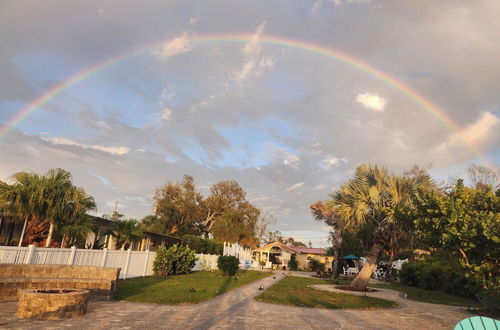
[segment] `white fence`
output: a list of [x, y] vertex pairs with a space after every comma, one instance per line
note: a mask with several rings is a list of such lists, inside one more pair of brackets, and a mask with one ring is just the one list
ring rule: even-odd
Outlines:
[[[52, 264], [108, 267], [121, 268], [120, 275], [121, 278], [127, 278], [153, 275], [153, 263], [156, 256], [156, 252], [144, 251], [121, 251], [102, 249], [104, 250], [78, 249], [74, 247], [65, 249], [57, 248], [41, 248], [32, 246], [26, 247], [20, 247], [0, 246], [0, 263], [27, 264]], [[217, 255], [196, 254], [197, 260], [193, 270], [210, 270], [217, 269]]]
[[[0, 246], [0, 263], [27, 264], [57, 264], [87, 266], [95, 266], [121, 268], [120, 277], [125, 278], [153, 275], [153, 263], [156, 256], [156, 252], [144, 251], [121, 251], [104, 249], [100, 250], [69, 248], [43, 248], [31, 246], [24, 247]], [[232, 255], [237, 257], [242, 265], [252, 260], [252, 250], [244, 248], [237, 244], [224, 243], [223, 255]], [[217, 269], [217, 263], [218, 255], [196, 254], [197, 260], [193, 270], [213, 270]]]
[[236, 243], [228, 243], [224, 242], [223, 253], [223, 255], [231, 255], [236, 257], [240, 260], [240, 264], [244, 264], [252, 261], [252, 253], [253, 251], [251, 249], [245, 248]]

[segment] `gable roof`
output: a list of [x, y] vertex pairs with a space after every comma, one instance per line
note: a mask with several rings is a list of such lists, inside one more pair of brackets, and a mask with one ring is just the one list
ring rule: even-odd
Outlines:
[[326, 250], [323, 248], [316, 248], [298, 247], [293, 247], [293, 249], [294, 249], [300, 253], [311, 254], [318, 254], [322, 255], [326, 254]]

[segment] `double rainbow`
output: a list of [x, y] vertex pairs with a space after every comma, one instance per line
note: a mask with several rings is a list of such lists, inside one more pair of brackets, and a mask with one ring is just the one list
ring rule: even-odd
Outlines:
[[[396, 78], [361, 60], [343, 52], [317, 44], [271, 35], [263, 35], [258, 39], [261, 44], [287, 47], [312, 53], [350, 65], [350, 66], [367, 73], [390, 85], [411, 99], [423, 109], [429, 112], [446, 125], [453, 131], [457, 133], [472, 152], [483, 159], [488, 159], [483, 151], [472, 141], [465, 136], [461, 127], [448, 114], [418, 92]], [[54, 86], [43, 94], [29, 103], [5, 122], [0, 128], [0, 138], [6, 134], [10, 128], [14, 127], [31, 113], [38, 109], [65, 90], [82, 81], [104, 70], [133, 57], [152, 51], [165, 45], [169, 40], [160, 40], [133, 49], [86, 68]], [[190, 38], [192, 45], [211, 43], [246, 43], [252, 39], [252, 34], [241, 33], [243, 34], [215, 34], [194, 36]]]

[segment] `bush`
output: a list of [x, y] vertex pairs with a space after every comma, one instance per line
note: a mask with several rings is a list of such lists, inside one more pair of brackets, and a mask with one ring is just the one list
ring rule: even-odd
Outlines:
[[314, 272], [324, 272], [325, 270], [325, 264], [321, 263], [318, 259], [311, 259], [309, 262], [309, 269]]
[[290, 270], [295, 271], [298, 269], [298, 263], [296, 259], [296, 255], [294, 254], [292, 254], [288, 266]]
[[465, 271], [458, 265], [451, 263], [445, 263], [442, 261], [416, 261], [403, 264], [402, 268], [399, 274], [401, 284], [418, 287], [423, 289], [432, 290], [436, 290], [460, 296], [469, 297], [474, 296], [477, 292], [478, 287], [473, 279], [466, 277]]
[[239, 263], [240, 265], [239, 259], [234, 256], [219, 256], [217, 261], [217, 265], [218, 269], [222, 271], [226, 276], [234, 276], [237, 272], [239, 268]]
[[198, 236], [190, 235], [186, 235], [182, 237], [181, 246], [188, 246], [197, 253], [202, 254], [223, 255], [223, 243], [212, 239], [206, 239]]
[[175, 245], [167, 249], [167, 248], [160, 247], [156, 252], [156, 257], [153, 266], [153, 270], [156, 276], [165, 277], [169, 275], [173, 275], [190, 273], [196, 262], [195, 252], [186, 246], [179, 246]]

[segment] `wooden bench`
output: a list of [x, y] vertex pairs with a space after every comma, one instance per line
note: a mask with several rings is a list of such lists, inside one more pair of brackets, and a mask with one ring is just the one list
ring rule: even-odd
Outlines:
[[111, 268], [87, 266], [47, 265], [21, 264], [0, 264], [0, 301], [17, 301], [18, 290], [23, 289], [48, 289], [55, 288], [78, 289], [85, 289], [90, 291], [89, 298], [93, 300], [109, 300], [115, 292], [120, 270], [120, 268]]

